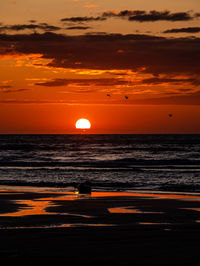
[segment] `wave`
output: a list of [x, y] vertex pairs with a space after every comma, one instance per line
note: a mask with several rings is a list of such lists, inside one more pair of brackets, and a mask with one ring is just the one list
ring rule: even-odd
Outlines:
[[91, 182], [95, 189], [138, 189], [174, 191], [200, 191], [200, 135], [0, 135], [0, 184], [19, 185], [71, 187], [75, 184], [88, 180]]
[[97, 166], [101, 167], [105, 165], [109, 167], [118, 167], [122, 165], [125, 165], [140, 166], [171, 165], [177, 166], [180, 165], [196, 165], [196, 166], [200, 165], [200, 159], [194, 160], [189, 159], [185, 160], [179, 159], [157, 160], [139, 160], [131, 158], [121, 158], [123, 159], [107, 160], [90, 160], [82, 161], [80, 158], [80, 161], [75, 161], [73, 160], [65, 162], [55, 161], [50, 159], [47, 161], [30, 161], [10, 160], [0, 159], [0, 166], [30, 166], [34, 167], [43, 166], [84, 166], [94, 167]]

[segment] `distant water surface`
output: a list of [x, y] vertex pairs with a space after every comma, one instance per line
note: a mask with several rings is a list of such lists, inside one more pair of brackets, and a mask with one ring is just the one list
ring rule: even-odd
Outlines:
[[19, 185], [51, 186], [64, 187], [72, 186], [78, 183], [88, 180], [92, 183], [93, 187], [101, 189], [152, 190], [173, 191], [200, 192], [200, 135], [86, 135], [0, 135], [0, 184]]

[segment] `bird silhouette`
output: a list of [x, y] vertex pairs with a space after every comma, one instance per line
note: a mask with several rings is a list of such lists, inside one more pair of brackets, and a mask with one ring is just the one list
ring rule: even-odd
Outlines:
[[170, 119], [173, 115], [171, 114], [169, 114]]
[[125, 96], [125, 99], [128, 99], [128, 96]]
[[106, 95], [109, 97], [112, 95], [108, 94]]

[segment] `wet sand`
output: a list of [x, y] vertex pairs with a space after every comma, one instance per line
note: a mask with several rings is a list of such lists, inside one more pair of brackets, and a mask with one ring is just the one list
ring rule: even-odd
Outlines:
[[34, 188], [0, 187], [0, 254], [1, 258], [13, 263], [23, 265], [35, 265], [39, 262], [44, 262], [51, 265], [60, 263], [70, 265], [83, 263], [91, 265], [137, 265], [141, 264], [148, 265], [197, 265], [200, 258], [199, 246], [200, 226], [200, 195], [186, 195], [167, 193], [160, 193], [134, 192], [130, 193], [120, 192], [94, 192], [89, 196], [78, 195], [73, 192], [63, 189]]

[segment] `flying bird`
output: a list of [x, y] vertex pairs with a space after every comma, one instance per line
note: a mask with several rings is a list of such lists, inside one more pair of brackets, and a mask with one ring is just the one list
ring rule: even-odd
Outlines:
[[128, 96], [125, 96], [125, 99], [128, 99]]
[[173, 115], [171, 114], [169, 114], [170, 119]]
[[108, 94], [106, 95], [109, 97], [112, 95]]

